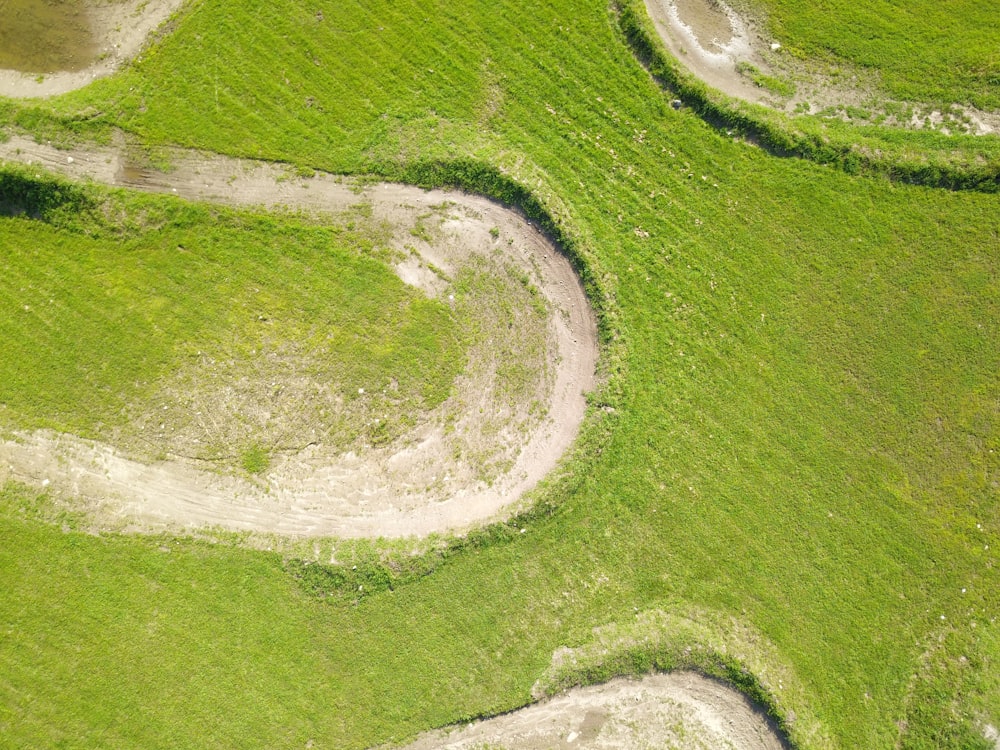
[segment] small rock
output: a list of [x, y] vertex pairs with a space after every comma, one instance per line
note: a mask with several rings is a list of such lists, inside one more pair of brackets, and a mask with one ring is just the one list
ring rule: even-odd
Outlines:
[[772, 42], [770, 45], [770, 49], [773, 51], [778, 51], [781, 47], [780, 43], [776, 42]]
[[680, 99], [675, 99], [671, 101], [671, 105], [673, 109], [678, 110], [682, 107], [683, 103]]

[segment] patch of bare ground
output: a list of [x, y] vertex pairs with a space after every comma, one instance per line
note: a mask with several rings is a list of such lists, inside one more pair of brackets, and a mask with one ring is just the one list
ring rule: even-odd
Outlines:
[[993, 742], [996, 750], [1000, 750], [1000, 730], [991, 724], [985, 723], [982, 727], [982, 732], [984, 739], [988, 742]]
[[[585, 393], [593, 387], [597, 352], [597, 327], [581, 284], [568, 262], [542, 233], [516, 213], [480, 197], [383, 183], [367, 185], [322, 173], [305, 178], [277, 165], [178, 151], [170, 154], [171, 172], [165, 173], [128, 161], [125, 147], [63, 151], [16, 137], [0, 146], [0, 158], [42, 166], [73, 178], [241, 206], [293, 208], [340, 222], [344, 211], [368, 221], [386, 238], [400, 279], [454, 306], [466, 305], [462, 318], [473, 322], [468, 362], [445, 402], [431, 411], [398, 421], [390, 392], [367, 392], [361, 384], [356, 398], [345, 400], [341, 391], [315, 376], [308, 354], [276, 339], [250, 357], [214, 358], [204, 355], [158, 384], [159, 401], [136, 411], [111, 442], [98, 443], [49, 432], [20, 433], [0, 442], [0, 476], [46, 487], [72, 507], [82, 499], [98, 527], [137, 531], [215, 528], [296, 536], [397, 537], [465, 529], [508, 508], [552, 470], [575, 438], [585, 413]], [[217, 470], [220, 461], [238, 461], [240, 452], [260, 443], [274, 448], [268, 466], [255, 476]]]
[[765, 105], [792, 114], [813, 114], [852, 122], [913, 129], [932, 128], [945, 133], [967, 133], [977, 135], [1000, 133], [1000, 112], [988, 112], [957, 104], [944, 109], [916, 103], [889, 100], [879, 93], [879, 80], [876, 72], [838, 63], [836, 72], [818, 62], [810, 63], [786, 54], [780, 40], [768, 37], [762, 23], [719, 0], [644, 0], [647, 11], [668, 51], [695, 76], [710, 86], [734, 98]]
[[405, 750], [468, 750], [483, 748], [502, 748], [506, 750], [539, 750], [574, 748], [593, 750], [638, 750], [648, 748], [668, 750], [781, 750], [787, 747], [771, 728], [766, 717], [740, 692], [720, 682], [691, 672], [648, 675], [641, 679], [616, 679], [604, 684], [573, 689], [547, 700], [498, 717], [428, 733], [406, 746]]
[[85, 12], [94, 31], [94, 46], [99, 53], [95, 61], [83, 69], [40, 74], [36, 72], [0, 69], [0, 96], [16, 98], [46, 98], [81, 88], [96, 79], [112, 74], [126, 62], [139, 54], [153, 33], [184, 5], [185, 0], [127, 0], [115, 2], [97, 0], [85, 4]]

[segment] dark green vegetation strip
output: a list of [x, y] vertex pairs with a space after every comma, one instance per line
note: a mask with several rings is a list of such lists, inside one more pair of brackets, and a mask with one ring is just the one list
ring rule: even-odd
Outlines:
[[[601, 288], [614, 293], [615, 386], [607, 394], [606, 436], [590, 430], [567, 478], [542, 497], [550, 512], [457, 550], [426, 575], [359, 600], [311, 596], [294, 581], [281, 559], [255, 552], [168, 540], [85, 536], [32, 520], [33, 501], [8, 487], [0, 538], [0, 726], [19, 744], [141, 747], [233, 745], [366, 747], [440, 724], [521, 706], [558, 646], [586, 643], [594, 626], [628, 621], [637, 609], [703, 607], [743, 620], [770, 640], [804, 686], [799, 698], [768, 684], [779, 707], [819, 722], [840, 747], [986, 747], [979, 722], [996, 721], [1000, 695], [999, 449], [1000, 215], [994, 195], [949, 192], [854, 176], [801, 160], [781, 160], [726, 137], [689, 111], [675, 112], [623, 38], [618, 18], [602, 3], [389, 2], [248, 6], [237, 0], [212, 0], [194, 6], [173, 35], [122, 76], [45, 105], [6, 105], [3, 117], [65, 137], [120, 125], [148, 143], [172, 142], [339, 171], [402, 176], [427, 163], [479, 163], [525, 187], [567, 237]], [[937, 135], [893, 151], [918, 161]], [[323, 543], [319, 560], [328, 561], [335, 543]]]
[[932, 132], [910, 131], [872, 126], [861, 127], [831, 119], [805, 115], [792, 117], [762, 105], [737, 100], [708, 87], [668, 54], [647, 14], [642, 0], [622, 0], [614, 5], [622, 32], [639, 59], [663, 86], [677, 95], [709, 122], [729, 134], [750, 138], [776, 155], [799, 156], [824, 165], [836, 166], [850, 174], [880, 175], [895, 180], [928, 186], [996, 193], [1000, 188], [1000, 137], [948, 136]]

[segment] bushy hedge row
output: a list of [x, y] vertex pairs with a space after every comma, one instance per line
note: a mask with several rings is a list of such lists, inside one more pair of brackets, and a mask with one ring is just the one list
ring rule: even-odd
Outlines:
[[897, 181], [956, 190], [971, 190], [991, 193], [1000, 192], [1000, 159], [987, 159], [980, 163], [965, 153], [951, 154], [924, 149], [917, 157], [910, 156], [887, 140], [879, 139], [876, 146], [866, 147], [860, 132], [849, 135], [828, 128], [821, 132], [811, 132], [795, 123], [782, 113], [758, 105], [741, 102], [715, 91], [678, 65], [666, 52], [640, 0], [621, 0], [615, 7], [622, 33], [640, 61], [661, 84], [714, 126], [734, 131], [778, 155], [796, 156], [839, 167], [848, 173], [881, 175]]

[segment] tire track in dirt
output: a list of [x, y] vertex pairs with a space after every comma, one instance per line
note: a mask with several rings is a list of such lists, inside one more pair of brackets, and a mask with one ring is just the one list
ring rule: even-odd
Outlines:
[[[509, 469], [491, 483], [465, 476], [451, 461], [441, 425], [426, 424], [388, 447], [336, 455], [315, 445], [277, 462], [261, 482], [204, 471], [195, 462], [177, 457], [148, 465], [131, 460], [110, 446], [50, 432], [23, 433], [0, 443], [0, 481], [11, 478], [47, 488], [63, 497], [83, 497], [97, 520], [112, 528], [137, 531], [208, 527], [299, 536], [396, 537], [460, 530], [493, 517], [519, 499], [553, 469], [574, 440], [586, 412], [585, 393], [594, 387], [598, 330], [582, 285], [566, 258], [537, 229], [515, 212], [485, 199], [453, 191], [427, 190], [396, 184], [366, 184], [326, 174], [304, 178], [279, 165], [183, 151], [172, 153], [170, 173], [136, 167], [119, 147], [64, 151], [17, 137], [0, 145], [0, 159], [38, 165], [74, 179], [244, 207], [283, 207], [332, 214], [366, 203], [374, 220], [387, 223], [410, 254], [395, 269], [402, 279], [435, 295], [440, 278], [433, 269], [450, 274], [472, 257], [499, 257], [530, 278], [549, 305], [550, 379], [545, 414], [527, 433], [494, 436], [511, 444], [516, 457]], [[433, 243], [416, 239], [410, 229], [429, 215], [437, 216]], [[460, 418], [471, 431], [482, 417], [471, 413]]]
[[[9, 477], [91, 500], [104, 518], [114, 517], [121, 528], [138, 531], [210, 525], [235, 530], [264, 531], [285, 535], [402, 536], [460, 529], [496, 514], [513, 503], [552, 469], [574, 439], [585, 414], [584, 393], [593, 386], [597, 351], [596, 325], [578, 278], [557, 250], [517, 215], [477, 196], [384, 184], [363, 187], [325, 174], [305, 181], [274, 165], [178, 152], [170, 175], [131, 166], [121, 150], [60, 151], [17, 138], [0, 145], [0, 159], [38, 164], [72, 178], [241, 206], [285, 206], [335, 212], [368, 199], [377, 215], [401, 225], [445, 200], [465, 207], [466, 239], [496, 226], [522, 246], [518, 264], [534, 274], [555, 314], [551, 320], [557, 342], [556, 371], [547, 420], [525, 441], [515, 467], [491, 487], [462, 491], [447, 499], [406, 508], [372, 502], [371, 488], [355, 489], [348, 498], [334, 498], [323, 492], [333, 473], [358, 474], [358, 467], [319, 465], [303, 456], [300, 465], [326, 479], [295, 484], [290, 478], [265, 492], [258, 486], [198, 470], [188, 462], [174, 460], [148, 465], [126, 459], [111, 447], [65, 435], [35, 432], [0, 442], [0, 483]], [[738, 750], [776, 750], [787, 747], [745, 695], [721, 683], [692, 673], [671, 673], [574, 689], [541, 703], [471, 725], [428, 732], [406, 750], [455, 749], [498, 745], [519, 750], [542, 748], [732, 748]], [[117, 15], [102, 19], [104, 59], [82, 71], [38, 77], [0, 69], [0, 96], [45, 97], [72, 91], [113, 72], [139, 52], [149, 35], [183, 5], [183, 0], [134, 0], [122, 6], [108, 6]], [[426, 264], [442, 268], [462, 259], [428, 245], [420, 248], [421, 262], [400, 264], [396, 270], [404, 280], [434, 294], [437, 280]]]

